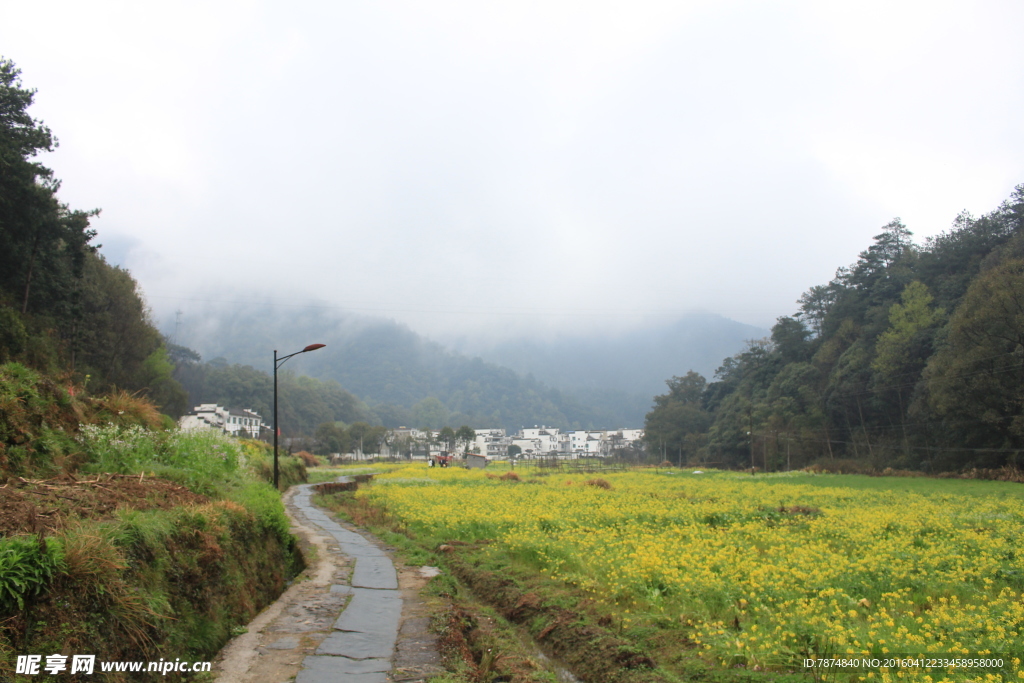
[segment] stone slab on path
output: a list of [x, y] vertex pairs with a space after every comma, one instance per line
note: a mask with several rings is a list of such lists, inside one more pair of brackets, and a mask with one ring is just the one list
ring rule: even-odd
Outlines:
[[351, 586], [372, 589], [387, 589], [396, 590], [398, 586], [397, 574], [393, 564], [388, 556], [384, 555], [379, 557], [369, 556], [361, 556], [356, 558], [355, 568], [351, 581]]
[[357, 659], [386, 658], [390, 660], [397, 640], [397, 633], [393, 634], [366, 633], [343, 631], [336, 631], [323, 640], [314, 654], [319, 655], [331, 655], [348, 658]]
[[334, 624], [334, 630], [384, 635], [392, 635], [397, 633], [401, 617], [402, 605], [401, 594], [397, 591], [376, 591], [364, 589], [356, 589], [348, 606]]
[[391, 662], [385, 659], [354, 660], [345, 657], [329, 656], [315, 656], [307, 656], [303, 661], [303, 670], [295, 677], [295, 683], [336, 683], [340, 681], [347, 683], [387, 683], [387, 673], [391, 668]]

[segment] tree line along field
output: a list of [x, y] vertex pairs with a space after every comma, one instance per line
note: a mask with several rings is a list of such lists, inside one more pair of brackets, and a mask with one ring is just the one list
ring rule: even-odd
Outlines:
[[696, 661], [719, 673], [765, 671], [767, 678], [801, 672], [803, 658], [924, 654], [970, 657], [1000, 655], [1006, 659], [1001, 671], [860, 671], [839, 680], [1021, 680], [1020, 654], [1024, 649], [1024, 556], [1020, 531], [1024, 515], [1024, 487], [1010, 483], [888, 478], [799, 473], [754, 476], [722, 472], [635, 471], [602, 475], [518, 473], [519, 480], [459, 469], [429, 469], [421, 466], [394, 469], [357, 494], [362, 503], [385, 509], [393, 522], [421, 544], [465, 544], [478, 549], [472, 562], [479, 566], [526, 572], [577, 594], [604, 614], [601, 621], [651, 652], [669, 680]]

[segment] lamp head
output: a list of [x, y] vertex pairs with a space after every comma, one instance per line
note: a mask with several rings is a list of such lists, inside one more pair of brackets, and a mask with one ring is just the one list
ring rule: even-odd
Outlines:
[[326, 346], [325, 344], [316, 343], [307, 346], [300, 352], [307, 352], [316, 350], [322, 348]]

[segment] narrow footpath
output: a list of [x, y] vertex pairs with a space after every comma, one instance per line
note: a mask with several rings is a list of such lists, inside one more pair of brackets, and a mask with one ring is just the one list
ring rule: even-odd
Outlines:
[[308, 577], [293, 584], [279, 599], [249, 623], [247, 632], [234, 639], [222, 650], [215, 667], [218, 683], [284, 683], [294, 677], [295, 683], [322, 683], [340, 681], [347, 683], [414, 683], [443, 672], [434, 634], [429, 633], [429, 617], [417, 592], [437, 571], [430, 567], [397, 569], [384, 549], [349, 525], [340, 524], [310, 502], [314, 485], [294, 486], [285, 496], [286, 509], [293, 524], [292, 532], [304, 538], [315, 549], [316, 563], [305, 571]]

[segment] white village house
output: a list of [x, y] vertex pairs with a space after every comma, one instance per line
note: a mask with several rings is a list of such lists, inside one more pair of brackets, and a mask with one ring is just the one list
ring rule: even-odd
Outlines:
[[225, 408], [216, 404], [202, 404], [194, 408], [193, 413], [182, 417], [178, 423], [180, 428], [184, 431], [192, 431], [202, 429], [220, 430], [233, 436], [239, 436], [247, 438], [258, 438], [262, 429], [266, 426], [259, 415], [250, 409], [242, 410]]

